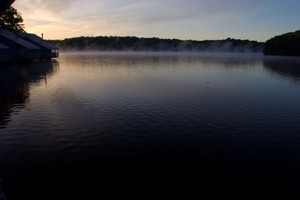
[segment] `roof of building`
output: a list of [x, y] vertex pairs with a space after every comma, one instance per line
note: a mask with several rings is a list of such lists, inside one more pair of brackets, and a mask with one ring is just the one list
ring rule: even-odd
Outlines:
[[28, 49], [40, 49], [39, 47], [23, 39], [16, 34], [12, 32], [2, 29], [0, 29], [0, 35], [14, 42], [19, 45], [24, 47]]
[[19, 34], [20, 36], [29, 40], [37, 44], [38, 44], [43, 47], [49, 49], [57, 49], [59, 48], [47, 42], [40, 37], [34, 34], [20, 33]]
[[9, 47], [1, 43], [0, 44], [0, 49], [9, 49]]

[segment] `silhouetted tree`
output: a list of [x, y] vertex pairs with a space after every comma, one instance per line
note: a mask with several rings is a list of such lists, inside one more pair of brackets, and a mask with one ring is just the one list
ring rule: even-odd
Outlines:
[[4, 12], [5, 13], [1, 16], [0, 17], [0, 27], [3, 28], [13, 31], [16, 31], [25, 32], [24, 28], [23, 19], [20, 13], [16, 9], [11, 6]]

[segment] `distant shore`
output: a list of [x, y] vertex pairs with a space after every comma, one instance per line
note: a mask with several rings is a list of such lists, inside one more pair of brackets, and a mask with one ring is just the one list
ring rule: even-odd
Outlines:
[[69, 38], [62, 40], [47, 40], [52, 44], [60, 48], [61, 51], [130, 51], [135, 52], [139, 51], [146, 52], [216, 52], [221, 53], [221, 52], [244, 53], [262, 53], [263, 49], [264, 43], [255, 41], [235, 39], [229, 38], [222, 40], [205, 40], [203, 41], [187, 40], [169, 39], [151, 38], [125, 37], [111, 36], [101, 36], [97, 37], [83, 37]]

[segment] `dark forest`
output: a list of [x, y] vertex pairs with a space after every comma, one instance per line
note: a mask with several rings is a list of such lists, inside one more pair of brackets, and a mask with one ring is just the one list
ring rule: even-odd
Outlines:
[[300, 56], [300, 30], [297, 31], [288, 33], [278, 36], [276, 36], [267, 41], [264, 46], [264, 50], [263, 50], [265, 55], [274, 55], [293, 56]]
[[82, 37], [70, 38], [62, 40], [54, 40], [48, 41], [57, 46], [62, 50], [69, 51], [89, 51], [87, 50], [96, 51], [160, 51], [183, 52], [222, 52], [251, 53], [261, 53], [263, 48], [263, 43], [261, 42], [228, 38], [223, 40], [207, 40], [203, 41], [187, 40], [170, 39], [150, 38], [127, 37], [107, 36], [100, 36], [96, 37]]

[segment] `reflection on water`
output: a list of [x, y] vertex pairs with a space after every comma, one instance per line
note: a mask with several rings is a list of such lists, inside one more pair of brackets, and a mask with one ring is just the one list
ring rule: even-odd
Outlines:
[[178, 65], [178, 62], [182, 64], [187, 64], [186, 68], [191, 65], [194, 66], [199, 64], [199, 62], [202, 64], [207, 64], [210, 66], [216, 65], [217, 66], [239, 67], [244, 66], [251, 66], [258, 62], [261, 62], [263, 57], [256, 54], [244, 56], [246, 55], [236, 54], [232, 55], [232, 54], [214, 54], [208, 53], [206, 54], [178, 53], [179, 54], [173, 53], [115, 53], [70, 53], [61, 58], [61, 61], [69, 65], [74, 65], [74, 67], [86, 66], [89, 67], [97, 66], [98, 68], [109, 67], [115, 67], [122, 68], [130, 66], [145, 66], [153, 68], [161, 67], [161, 64], [174, 67]]
[[268, 58], [264, 59], [264, 67], [271, 72], [281, 76], [283, 76], [294, 82], [300, 83], [300, 60], [295, 58]]
[[[44, 63], [35, 65], [15, 66], [1, 69], [1, 94], [7, 94], [1, 103], [2, 108], [0, 138], [0, 175], [4, 184], [4, 191], [8, 199], [96, 199], [201, 199], [208, 195], [214, 199], [224, 199], [228, 197], [235, 199], [255, 199], [259, 197], [267, 199], [274, 197], [288, 198], [297, 196], [299, 187], [300, 123], [300, 85], [294, 81], [298, 76], [289, 60], [264, 58], [260, 55], [191, 54], [91, 53], [62, 54], [58, 63]], [[281, 60], [287, 68], [277, 67]], [[288, 67], [289, 76], [283, 75]]]
[[47, 77], [52, 76], [57, 68], [58, 64], [55, 60], [51, 62], [33, 63], [28, 64], [10, 65], [0, 67], [0, 129], [5, 127], [10, 120], [10, 116], [12, 112], [16, 113], [20, 109], [25, 107], [29, 97], [30, 93], [30, 84], [38, 84], [43, 81], [46, 85]]

